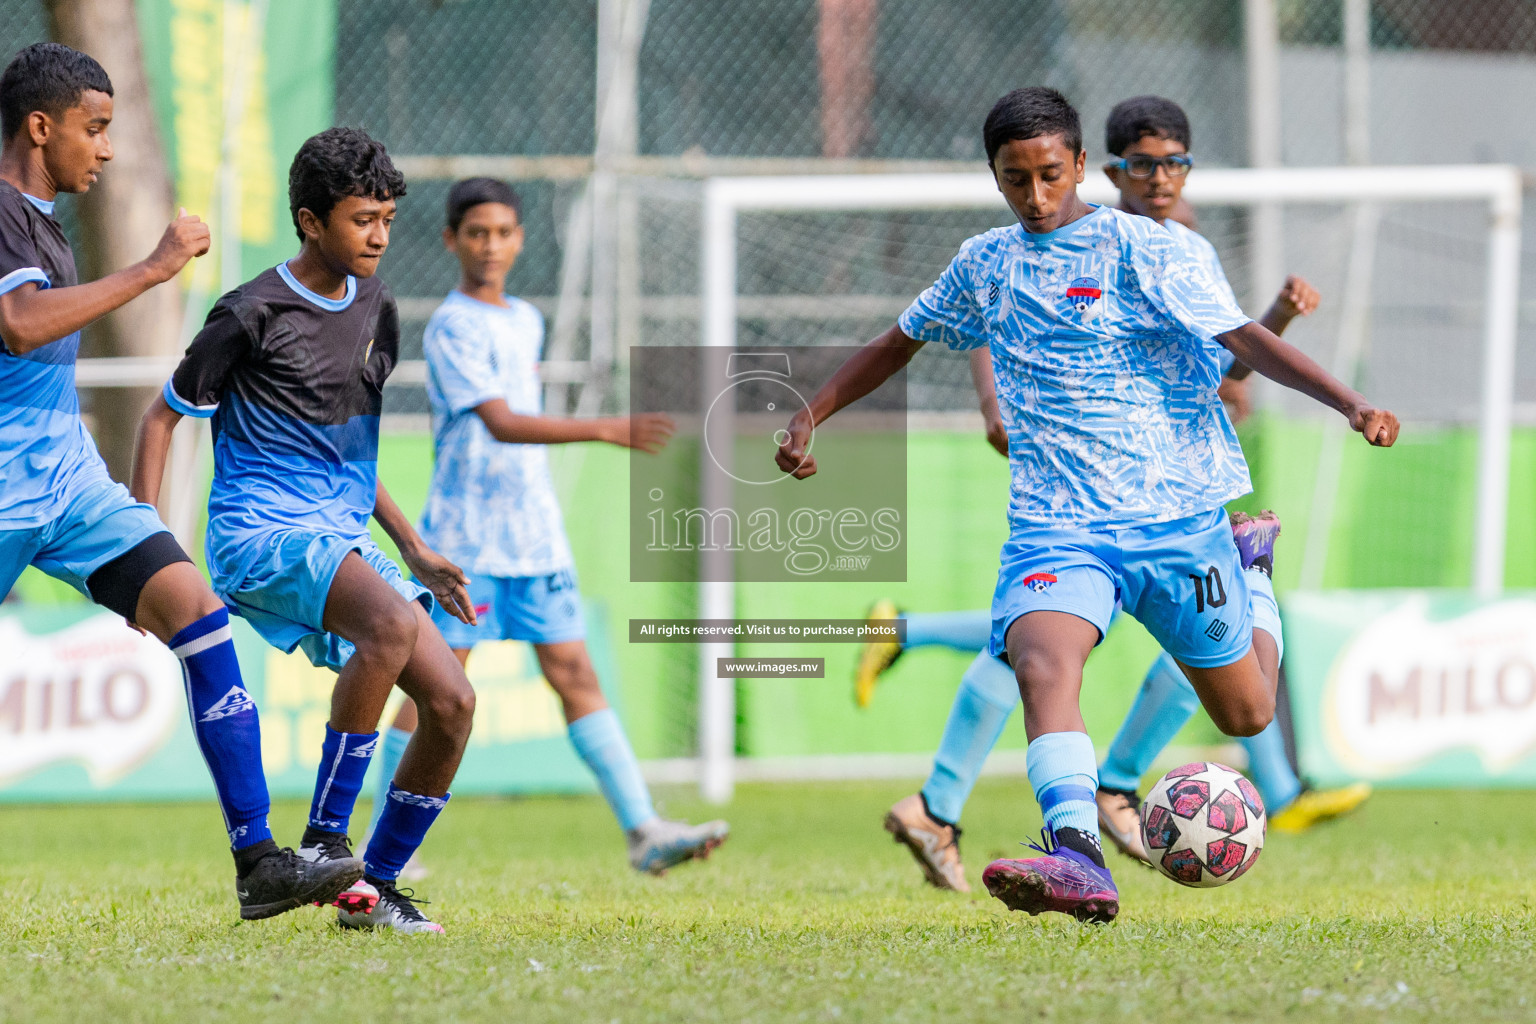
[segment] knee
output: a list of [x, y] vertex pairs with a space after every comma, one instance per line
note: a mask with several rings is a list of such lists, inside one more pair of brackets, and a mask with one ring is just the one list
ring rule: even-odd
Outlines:
[[434, 694], [428, 701], [424, 710], [441, 731], [457, 743], [466, 742], [471, 731], [476, 703], [475, 692], [466, 679], [457, 685]]
[[376, 611], [369, 618], [355, 644], [359, 654], [404, 666], [415, 649], [418, 631], [418, 622], [413, 606], [402, 599]]
[[1014, 666], [1021, 690], [1026, 695], [1043, 689], [1054, 691], [1063, 684], [1079, 680], [1082, 672], [1082, 665], [1053, 651], [1041, 649], [1027, 649], [1014, 658]]
[[563, 651], [546, 651], [541, 654], [541, 667], [549, 684], [563, 695], [590, 691], [600, 692], [598, 680], [584, 649]]
[[1235, 737], [1247, 737], [1257, 735], [1269, 725], [1274, 715], [1275, 703], [1273, 696], [1266, 694], [1256, 694], [1247, 699], [1229, 702], [1218, 708], [1208, 709], [1213, 722], [1224, 734]]

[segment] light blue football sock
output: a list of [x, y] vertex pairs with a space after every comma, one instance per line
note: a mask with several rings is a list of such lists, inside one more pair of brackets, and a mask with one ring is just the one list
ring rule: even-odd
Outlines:
[[1278, 606], [1270, 577], [1259, 569], [1246, 570], [1245, 578], [1250, 589], [1250, 605], [1253, 621], [1253, 629], [1267, 632], [1275, 641], [1280, 657], [1283, 658], [1284, 647], [1283, 630]]
[[609, 707], [570, 722], [568, 729], [570, 739], [578, 754], [594, 774], [604, 796], [623, 829], [628, 832], [657, 816], [636, 758], [615, 712]]
[[986, 759], [998, 740], [1012, 711], [1021, 701], [1014, 671], [1001, 660], [984, 652], [978, 654], [966, 671], [956, 694], [930, 775], [921, 792], [930, 813], [950, 825], [958, 822], [964, 806]]
[[[1277, 813], [1289, 805], [1301, 793], [1302, 785], [1292, 768], [1286, 752], [1283, 732], [1276, 718], [1258, 735], [1238, 739], [1249, 758], [1249, 775], [1259, 791], [1269, 813]], [[1254, 629], [1265, 631], [1273, 638], [1282, 657], [1284, 648], [1282, 625], [1270, 577], [1259, 570], [1248, 570], [1246, 580], [1250, 589]]]
[[1150, 668], [1120, 729], [1116, 735], [1098, 772], [1099, 785], [1107, 788], [1135, 791], [1155, 759], [1200, 707], [1198, 696], [1172, 657], [1165, 652], [1161, 652]]
[[964, 611], [962, 612], [905, 614], [901, 617], [906, 623], [906, 639], [903, 645], [904, 649], [928, 646], [946, 646], [968, 654], [987, 649], [992, 631], [992, 622], [990, 610]]
[[1260, 793], [1269, 814], [1277, 813], [1287, 807], [1301, 792], [1302, 784], [1292, 770], [1286, 753], [1283, 732], [1277, 719], [1273, 721], [1257, 735], [1238, 738], [1248, 757], [1248, 774]]
[[379, 769], [374, 802], [369, 825], [369, 833], [375, 832], [380, 817], [384, 810], [389, 790], [404, 752], [413, 733], [392, 727], [384, 732], [376, 759]]
[[1086, 733], [1074, 732], [1040, 734], [1028, 747], [1026, 763], [1029, 777], [1046, 824], [1053, 832], [1062, 828], [1074, 828], [1098, 840], [1099, 830], [1095, 793], [1098, 783], [1093, 745]]

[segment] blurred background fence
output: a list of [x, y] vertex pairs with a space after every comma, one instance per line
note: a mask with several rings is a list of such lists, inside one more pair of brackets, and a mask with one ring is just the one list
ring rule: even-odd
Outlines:
[[[453, 177], [484, 171], [515, 180], [527, 203], [528, 245], [511, 283], [551, 318], [551, 397], [574, 408], [585, 383], [596, 385], [584, 409], [619, 406], [628, 347], [697, 336], [698, 179], [712, 174], [981, 168], [980, 123], [993, 98], [1023, 83], [1060, 87], [1082, 110], [1092, 174], [1103, 157], [1101, 124], [1110, 106], [1124, 97], [1151, 92], [1177, 99], [1189, 112], [1201, 166], [1496, 162], [1536, 165], [1536, 28], [1536, 3], [1510, 0], [1152, 0], [902, 0], [320, 0], [334, 15], [334, 121], [365, 126], [387, 143], [412, 180], [386, 271], [405, 311], [413, 358], [427, 314], [453, 282], [454, 269], [439, 249], [441, 202]], [[991, 223], [976, 216], [820, 218], [743, 249], [742, 290], [767, 297], [861, 296], [859, 303], [758, 302], [757, 331], [776, 340], [845, 340], [867, 334], [936, 274], [962, 237]], [[1383, 218], [1368, 331], [1412, 334], [1424, 296], [1439, 289], [1469, 309], [1477, 305], [1481, 226], [1414, 212]], [[1307, 221], [1269, 225], [1240, 211], [1206, 222], [1238, 291], [1254, 306], [1266, 300], [1284, 270], [1336, 262], [1351, 244], [1348, 226]], [[1419, 343], [1374, 345], [1363, 377], [1412, 403], [1409, 414], [1454, 421], [1471, 414], [1463, 395], [1425, 370]], [[969, 382], [957, 361], [926, 359], [914, 372], [916, 409], [970, 409]], [[0, 0], [0, 50], [46, 37], [46, 20], [39, 0]], [[391, 413], [424, 414], [425, 392], [406, 373], [389, 398]], [[1324, 360], [1338, 336], [1324, 318], [1297, 327], [1299, 341]], [[1536, 421], [1536, 359], [1519, 359], [1521, 414]], [[217, 0], [173, 0], [171, 8], [217, 8]]]

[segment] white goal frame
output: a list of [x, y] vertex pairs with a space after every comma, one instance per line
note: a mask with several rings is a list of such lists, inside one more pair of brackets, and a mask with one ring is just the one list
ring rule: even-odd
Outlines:
[[[1277, 204], [1378, 203], [1472, 201], [1485, 203], [1489, 214], [1479, 452], [1472, 586], [1480, 596], [1496, 596], [1503, 586], [1521, 238], [1522, 179], [1518, 168], [1506, 165], [1469, 165], [1274, 169], [1204, 169], [1190, 179], [1183, 195], [1191, 203], [1272, 207]], [[1002, 200], [990, 175], [979, 173], [746, 177], [716, 177], [704, 181], [701, 250], [702, 286], [701, 342], [705, 347], [734, 348], [737, 343], [737, 218], [742, 211], [826, 211], [1002, 208]], [[735, 679], [715, 679], [717, 659], [734, 656], [733, 643], [708, 643], [699, 646], [698, 777], [703, 797], [712, 803], [730, 800], [736, 775]], [[699, 618], [734, 618], [735, 583], [702, 578], [698, 586]], [[1086, 201], [1115, 202], [1115, 192], [1105, 179], [1093, 174], [1078, 190]]]

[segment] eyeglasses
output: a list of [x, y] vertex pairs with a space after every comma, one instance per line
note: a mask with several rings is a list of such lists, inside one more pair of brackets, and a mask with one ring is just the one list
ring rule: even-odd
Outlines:
[[1169, 177], [1181, 177], [1187, 174], [1193, 166], [1193, 158], [1186, 154], [1176, 154], [1159, 158], [1140, 154], [1125, 158], [1111, 160], [1109, 165], [1123, 170], [1131, 177], [1137, 179], [1147, 179], [1153, 177], [1158, 167], [1162, 167]]

